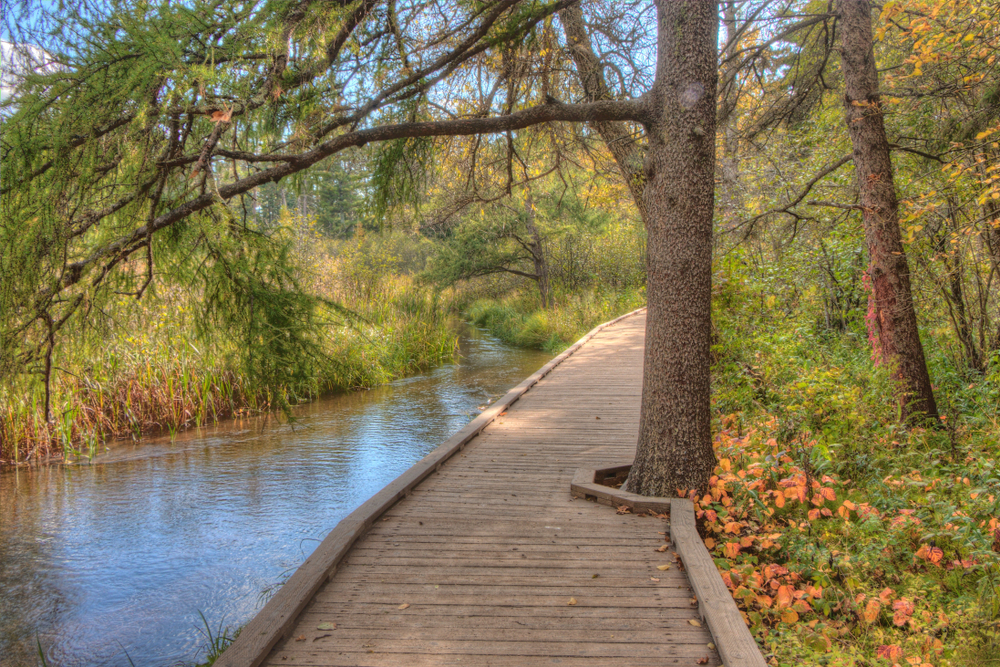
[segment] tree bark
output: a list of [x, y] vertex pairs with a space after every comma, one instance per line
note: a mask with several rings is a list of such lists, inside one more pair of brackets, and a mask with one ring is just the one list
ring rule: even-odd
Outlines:
[[739, 44], [736, 35], [738, 30], [735, 0], [724, 2], [722, 23], [724, 27], [727, 47], [722, 58], [726, 62], [721, 78], [717, 120], [722, 126], [722, 156], [719, 163], [721, 180], [723, 186], [721, 194], [723, 207], [731, 217], [737, 218], [742, 215], [743, 203], [740, 180], [739, 141], [738, 125], [739, 115], [737, 110], [739, 89], [738, 76], [739, 63], [736, 54]]
[[883, 118], [874, 53], [869, 0], [838, 0], [837, 5], [842, 44], [842, 61], [845, 83], [846, 121], [851, 140], [865, 234], [870, 257], [869, 274], [878, 344], [877, 354], [891, 365], [897, 387], [897, 395], [903, 420], [937, 419], [938, 413], [919, 335], [911, 290], [909, 269], [899, 229], [898, 204], [894, 187], [893, 172]]
[[[579, 4], [574, 4], [558, 13], [563, 26], [580, 81], [588, 102], [614, 99], [606, 83], [603, 73], [603, 68], [593, 48]], [[638, 141], [632, 136], [624, 122], [599, 121], [590, 123], [599, 134], [611, 153], [618, 167], [644, 222], [647, 215], [644, 193], [646, 180], [643, 169], [644, 157]]]
[[535, 222], [535, 212], [533, 199], [529, 193], [526, 199], [526, 228], [531, 238], [529, 249], [533, 259], [534, 270], [543, 309], [549, 309], [551, 305], [550, 296], [548, 268], [543, 241]]
[[712, 444], [710, 418], [710, 366], [712, 230], [714, 198], [718, 16], [716, 3], [702, 0], [657, 0], [659, 34], [656, 79], [646, 99], [650, 105], [646, 124], [649, 145], [645, 166], [648, 246], [647, 261], [647, 295], [648, 301], [640, 430], [635, 461], [626, 484], [627, 491], [644, 495], [669, 497], [691, 489], [704, 489], [716, 462]]

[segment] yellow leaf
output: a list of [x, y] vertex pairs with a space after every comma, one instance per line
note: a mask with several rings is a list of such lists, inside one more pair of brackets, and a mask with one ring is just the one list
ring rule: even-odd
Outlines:
[[567, 604], [571, 606], [577, 604], [577, 600], [576, 599], [571, 597]]
[[662, 564], [664, 565], [657, 566], [657, 569], [661, 571], [665, 571], [670, 569], [672, 565], [668, 564]]
[[400, 605], [399, 605], [398, 609], [400, 610], [404, 610], [410, 607], [410, 604], [408, 603], [404, 603]]
[[799, 614], [795, 611], [790, 609], [783, 612], [781, 616], [782, 621], [789, 624], [794, 623], [799, 620]]
[[701, 627], [701, 622], [695, 619], [691, 619], [687, 622], [691, 625], [697, 627]]

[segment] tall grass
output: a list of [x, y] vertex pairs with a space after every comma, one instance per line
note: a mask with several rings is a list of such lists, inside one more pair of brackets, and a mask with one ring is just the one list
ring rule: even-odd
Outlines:
[[301, 233], [297, 248], [306, 288], [337, 306], [330, 317], [316, 325], [322, 354], [308, 361], [310, 380], [300, 386], [275, 389], [258, 385], [240, 370], [235, 343], [222, 337], [195, 333], [197, 296], [163, 286], [141, 302], [123, 301], [114, 317], [97, 330], [61, 345], [56, 351], [51, 421], [44, 414], [44, 386], [39, 376], [19, 376], [0, 386], [0, 463], [19, 463], [54, 455], [67, 457], [94, 456], [108, 439], [177, 431], [225, 418], [259, 412], [324, 394], [374, 386], [452, 358], [457, 339], [436, 296], [414, 285], [395, 253], [405, 240], [360, 237], [346, 242], [325, 242], [307, 231]]
[[539, 308], [537, 295], [529, 291], [518, 292], [499, 299], [478, 299], [464, 309], [463, 315], [475, 325], [488, 330], [506, 343], [520, 347], [541, 349], [551, 353], [559, 353], [596, 325], [645, 305], [645, 290], [632, 288], [614, 291], [587, 290], [572, 294], [557, 295], [555, 306], [548, 309]]

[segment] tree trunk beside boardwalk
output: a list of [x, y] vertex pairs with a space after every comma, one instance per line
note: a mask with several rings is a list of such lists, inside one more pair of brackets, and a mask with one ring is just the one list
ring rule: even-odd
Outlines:
[[659, 34], [657, 75], [648, 101], [653, 106], [647, 126], [649, 143], [646, 171], [647, 184], [644, 194], [648, 217], [647, 299], [648, 307], [640, 429], [636, 457], [625, 488], [639, 495], [673, 497], [680, 490], [705, 488], [715, 464], [710, 425], [710, 363], [712, 231], [714, 200], [718, 17], [716, 3], [697, 1], [658, 0]]
[[901, 238], [898, 211], [889, 146], [885, 130], [873, 44], [869, 0], [838, 0], [837, 7], [842, 46], [842, 60], [845, 83], [845, 115], [851, 141], [864, 228], [870, 258], [869, 273], [874, 310], [873, 317], [877, 338], [876, 355], [891, 365], [896, 381], [901, 414], [904, 421], [922, 418], [937, 419], [938, 413], [919, 335], [912, 296], [908, 264]]

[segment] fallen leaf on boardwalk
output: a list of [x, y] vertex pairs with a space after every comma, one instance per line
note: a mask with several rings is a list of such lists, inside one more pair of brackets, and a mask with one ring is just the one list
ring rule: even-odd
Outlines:
[[697, 605], [697, 596], [690, 598], [689, 602], [693, 605]]
[[404, 603], [400, 605], [399, 605], [398, 609], [400, 610], [404, 610], [410, 607], [410, 604], [408, 603]]
[[593, 573], [592, 578], [599, 578], [600, 575], [598, 574], [594, 574]]
[[659, 547], [656, 551], [661, 552], [663, 552], [667, 550], [669, 546], [668, 544], [664, 544]]
[[337, 623], [322, 623], [317, 626], [317, 630], [333, 630], [337, 628]]
[[660, 579], [655, 577], [650, 577], [650, 580], [656, 582], [660, 582]]
[[695, 619], [691, 619], [687, 622], [691, 625], [697, 627], [701, 627], [701, 622]]
[[300, 635], [294, 640], [297, 641], [304, 641], [306, 640], [306, 636], [304, 635]]
[[600, 420], [601, 418], [598, 416], [595, 417], [596, 420]]
[[716, 646], [713, 642], [709, 642], [707, 645], [708, 648], [712, 650], [716, 650]]
[[709, 660], [710, 659], [706, 656], [697, 660], [697, 664], [707, 664]]
[[571, 597], [567, 604], [571, 606], [577, 604], [577, 600], [576, 599]]
[[671, 565], [669, 564], [662, 564], [664, 565], [657, 566], [657, 569], [661, 571], [665, 571], [670, 569]]
[[626, 505], [621, 505], [623, 506], [619, 506], [616, 508], [618, 514], [626, 514], [630, 513], [630, 508]]

